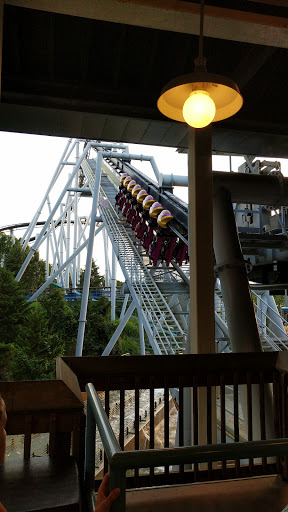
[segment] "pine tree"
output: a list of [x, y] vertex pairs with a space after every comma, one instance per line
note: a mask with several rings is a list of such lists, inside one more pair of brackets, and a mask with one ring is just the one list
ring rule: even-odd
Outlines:
[[28, 306], [24, 297], [22, 285], [16, 282], [12, 273], [3, 266], [0, 270], [0, 342], [8, 344], [14, 343], [18, 335], [20, 328], [23, 323], [27, 310]]
[[[90, 287], [96, 288], [100, 288], [104, 286], [105, 284], [105, 280], [104, 276], [101, 276], [99, 272], [99, 268], [98, 266], [92, 258], [91, 274], [90, 281]], [[85, 272], [82, 268], [80, 271], [80, 286], [82, 289], [83, 285]]]

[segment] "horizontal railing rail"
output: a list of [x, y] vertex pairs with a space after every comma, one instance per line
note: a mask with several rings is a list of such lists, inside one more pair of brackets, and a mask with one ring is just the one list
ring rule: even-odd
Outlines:
[[120, 488], [120, 496], [112, 507], [112, 512], [124, 512], [126, 505], [126, 470], [157, 466], [209, 463], [217, 461], [238, 460], [247, 458], [270, 457], [288, 456], [288, 438], [242, 442], [228, 444], [224, 443], [199, 446], [130, 451], [122, 451], [93, 385], [89, 383], [86, 387], [87, 395], [87, 432], [85, 478], [85, 485], [89, 501], [89, 508], [92, 512], [95, 506], [94, 489], [95, 445], [95, 428], [97, 424], [110, 468], [110, 491], [116, 487]]

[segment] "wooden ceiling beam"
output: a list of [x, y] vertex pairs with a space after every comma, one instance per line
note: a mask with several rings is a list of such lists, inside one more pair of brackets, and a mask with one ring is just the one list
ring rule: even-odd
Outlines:
[[[205, 7], [205, 15], [217, 18], [227, 19], [237, 21], [254, 24], [284, 28], [288, 28], [288, 18], [266, 15], [255, 12], [245, 10], [227, 9], [227, 8], [211, 6], [206, 4]], [[187, 2], [180, 0], [118, 0], [119, 3], [126, 4], [128, 3], [147, 6], [155, 8], [195, 14], [200, 14], [200, 2]], [[288, 2], [285, 2], [284, 7], [288, 7]], [[270, 5], [275, 5], [275, 1], [273, 4]]]

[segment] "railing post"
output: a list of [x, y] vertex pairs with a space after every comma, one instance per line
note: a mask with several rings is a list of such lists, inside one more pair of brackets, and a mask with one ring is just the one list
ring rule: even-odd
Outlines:
[[120, 494], [116, 501], [112, 505], [111, 512], [126, 512], [126, 470], [122, 468], [114, 468], [112, 464], [110, 467], [109, 484], [109, 492], [116, 488], [120, 488]]
[[95, 454], [96, 426], [96, 422], [92, 411], [90, 399], [87, 396], [87, 430], [86, 437], [85, 460], [85, 489], [88, 499], [87, 499], [89, 510], [91, 512], [95, 509], [91, 505], [93, 501], [95, 507], [95, 492], [94, 494], [95, 486]]

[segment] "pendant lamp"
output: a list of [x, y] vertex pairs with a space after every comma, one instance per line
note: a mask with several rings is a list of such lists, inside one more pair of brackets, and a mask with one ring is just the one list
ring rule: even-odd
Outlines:
[[206, 67], [206, 59], [203, 55], [203, 34], [204, 12], [204, 0], [201, 0], [200, 21], [199, 53], [194, 62], [195, 66], [194, 72], [190, 74], [180, 76], [170, 81], [163, 89], [157, 103], [158, 108], [162, 114], [171, 119], [186, 123], [195, 128], [201, 128], [206, 126], [213, 122], [222, 120], [231, 117], [241, 109], [243, 103], [243, 99], [237, 85], [230, 79], [224, 76], [207, 72]]

